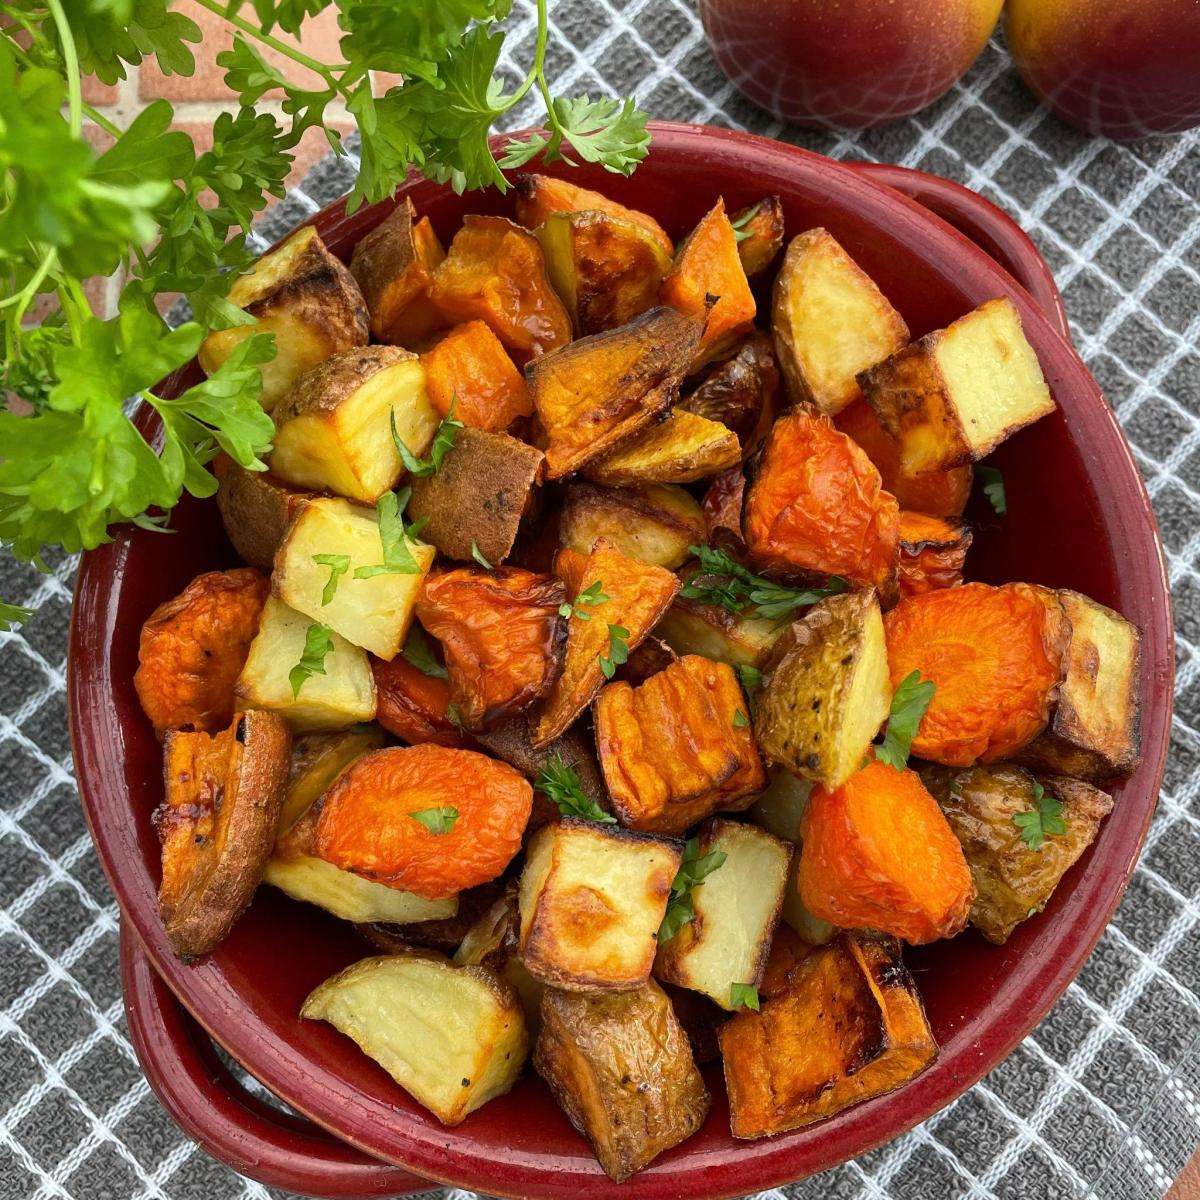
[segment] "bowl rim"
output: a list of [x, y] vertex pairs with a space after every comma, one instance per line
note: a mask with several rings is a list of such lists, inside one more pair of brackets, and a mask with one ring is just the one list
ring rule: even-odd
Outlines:
[[[598, 1173], [534, 1164], [535, 1156], [512, 1154], [507, 1162], [446, 1130], [416, 1127], [402, 1116], [385, 1144], [355, 1104], [362, 1095], [346, 1082], [299, 1072], [291, 1048], [253, 1040], [244, 1029], [244, 1006], [214, 983], [204, 966], [185, 968], [170, 954], [154, 909], [131, 904], [122, 881], [124, 849], [101, 792], [109, 778], [90, 754], [107, 731], [97, 724], [96, 697], [112, 683], [105, 663], [87, 651], [87, 637], [111, 631], [114, 615], [103, 603], [132, 536], [122, 529], [113, 541], [85, 555], [77, 578], [68, 671], [71, 736], [85, 815], [114, 893], [152, 964], [209, 1035], [294, 1108], [361, 1149], [444, 1184], [515, 1196], [560, 1196], [565, 1188], [579, 1188], [591, 1197], [717, 1197], [742, 1195], [837, 1165], [903, 1133], [952, 1101], [1011, 1052], [1064, 992], [1103, 933], [1128, 883], [1151, 820], [1164, 768], [1171, 721], [1174, 637], [1165, 563], [1150, 500], [1115, 416], [1078, 355], [1027, 293], [974, 243], [913, 201], [841, 164], [800, 148], [738, 131], [666, 122], [651, 124], [655, 147], [693, 158], [737, 156], [740, 169], [803, 174], [858, 198], [870, 218], [884, 215], [915, 241], [917, 252], [940, 251], [928, 260], [948, 277], [970, 272], [1016, 302], [1034, 344], [1047, 347], [1086, 412], [1087, 433], [1106, 454], [1104, 491], [1128, 513], [1128, 523], [1148, 535], [1130, 543], [1139, 558], [1133, 569], [1151, 593], [1144, 640], [1154, 651], [1143, 710], [1143, 787], [1122, 797], [1125, 818], [1110, 841], [1104, 877], [1096, 879], [1077, 921], [1058, 930], [1043, 961], [1028, 966], [1019, 986], [967, 1022], [978, 1036], [942, 1055], [927, 1072], [904, 1087], [812, 1127], [825, 1134], [814, 1145], [794, 1144], [796, 1133], [754, 1142], [730, 1142], [680, 1161], [670, 1155], [620, 1186]], [[345, 215], [343, 198], [321, 210], [332, 238], [353, 219]], [[425, 185], [410, 179], [396, 194]]]

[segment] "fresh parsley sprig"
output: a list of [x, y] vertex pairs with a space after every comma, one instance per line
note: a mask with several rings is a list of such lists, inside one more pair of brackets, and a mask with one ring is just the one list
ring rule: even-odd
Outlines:
[[0, 632], [9, 632], [30, 618], [34, 612], [32, 608], [11, 604], [0, 601]]
[[607, 602], [610, 597], [602, 591], [602, 581], [597, 580], [578, 593], [573, 601], [560, 604], [558, 611], [559, 615], [569, 619], [573, 616], [584, 622], [591, 620], [591, 614], [583, 611], [585, 607], [598, 605]]
[[604, 824], [615, 824], [616, 820], [585, 792], [577, 771], [567, 764], [560, 753], [556, 753], [546, 764], [535, 779], [534, 787], [545, 794], [556, 806], [561, 815], [575, 817]]
[[631, 632], [626, 628], [618, 624], [608, 624], [609, 648], [607, 655], [600, 655], [599, 662], [602, 672], [606, 678], [611, 679], [619, 666], [627, 662], [630, 650], [627, 642]]
[[760, 1011], [760, 999], [756, 985], [749, 984], [735, 983], [731, 985], [730, 1006], [735, 1011], [740, 1008], [751, 1010], [756, 1012]]
[[919, 671], [914, 670], [901, 681], [893, 695], [890, 713], [885, 729], [883, 742], [874, 746], [874, 758], [902, 771], [907, 765], [913, 739], [935, 693], [935, 684], [930, 680], [922, 678]]
[[1041, 850], [1047, 836], [1065, 834], [1068, 830], [1062, 815], [1062, 803], [1055, 797], [1048, 794], [1040, 783], [1033, 781], [1033, 808], [1013, 815], [1012, 822], [1018, 829], [1025, 845], [1034, 850]]
[[699, 853], [699, 842], [697, 838], [691, 838], [686, 842], [680, 865], [672, 884], [667, 907], [657, 935], [659, 943], [668, 941], [676, 935], [682, 926], [694, 920], [695, 914], [693, 891], [705, 878], [724, 864], [727, 857], [725, 852], [718, 850], [711, 851], [701, 857]]
[[305, 682], [313, 676], [326, 674], [325, 658], [333, 647], [333, 632], [328, 626], [318, 623], [313, 623], [307, 628], [302, 656], [289, 673], [289, 680], [294, 699], [298, 698], [300, 692]]
[[797, 609], [810, 606], [827, 597], [845, 592], [848, 587], [847, 580], [831, 575], [824, 587], [803, 589], [789, 588], [752, 572], [723, 550], [707, 546], [692, 545], [689, 550], [699, 561], [700, 571], [689, 578], [680, 591], [680, 597], [723, 608], [732, 613], [740, 614], [750, 609], [764, 619], [784, 619]]
[[430, 446], [430, 455], [426, 458], [419, 458], [413, 455], [397, 431], [394, 409], [390, 415], [390, 427], [392, 439], [406, 469], [413, 478], [430, 476], [439, 470], [446, 455], [454, 446], [458, 431], [464, 427], [464, 423], [454, 417], [456, 400], [452, 399], [448, 415], [439, 422]]

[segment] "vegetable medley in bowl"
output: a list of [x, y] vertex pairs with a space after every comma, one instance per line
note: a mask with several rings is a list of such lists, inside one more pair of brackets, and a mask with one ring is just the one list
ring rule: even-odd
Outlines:
[[828, 230], [787, 231], [777, 197], [728, 215], [720, 198], [678, 247], [652, 217], [559, 179], [533, 174], [519, 180], [516, 218], [467, 216], [447, 247], [407, 198], [341, 263], [307, 227], [262, 258], [230, 295], [255, 322], [209, 336], [199, 361], [214, 372], [249, 331], [273, 331], [278, 349], [262, 393], [277, 428], [267, 474], [219, 458], [217, 504], [243, 568], [202, 574], [144, 624], [135, 688], [165, 750], [160, 909], [173, 950], [191, 960], [214, 949], [264, 883], [354, 924], [364, 956], [308, 995], [301, 1016], [335, 1025], [440, 1121], [451, 1125], [510, 1089], [527, 1067], [541, 1076], [612, 1179], [624, 1180], [700, 1128], [712, 1103], [700, 1065], [721, 1059], [734, 1137], [759, 1139], [818, 1121], [915, 1079], [939, 1053], [903, 950], [974, 930], [996, 944], [1041, 911], [1113, 806], [1102, 786], [1137, 765], [1139, 632], [1120, 615], [1079, 593], [1025, 582], [969, 583], [972, 533], [962, 514], [977, 483], [1002, 521], [1004, 480], [980, 459], [1056, 407], [1013, 303], [996, 298], [914, 342], [901, 315]]

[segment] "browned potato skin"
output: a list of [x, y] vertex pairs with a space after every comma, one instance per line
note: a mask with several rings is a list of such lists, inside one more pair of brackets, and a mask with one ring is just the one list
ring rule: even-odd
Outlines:
[[303, 376], [274, 414], [277, 430], [294, 417], [314, 412], [330, 413], [378, 372], [395, 364], [418, 358], [412, 352], [396, 347], [371, 345], [331, 358]]
[[1034, 808], [1034, 777], [1017, 766], [973, 767], [946, 781], [944, 776], [930, 779], [931, 789], [962, 845], [977, 893], [970, 911], [970, 920], [989, 941], [1002, 945], [1019, 923], [1044, 909], [1061, 878], [1097, 836], [1101, 820], [1112, 810], [1111, 797], [1086, 783], [1059, 776], [1046, 776], [1037, 781], [1060, 802], [1067, 833], [1046, 836], [1039, 850], [1026, 846], [1012, 817]]
[[409, 303], [427, 290], [433, 278], [414, 238], [417, 214], [410, 198], [405, 197], [385, 220], [361, 239], [354, 249], [350, 269], [360, 288], [370, 314], [370, 332], [378, 340], [389, 340], [388, 333], [396, 317]]
[[438, 950], [452, 955], [469, 931], [503, 894], [504, 885], [497, 880], [460, 892], [458, 911], [454, 917], [412, 923], [403, 926], [381, 922], [356, 925], [356, 929], [370, 944], [383, 953], [398, 953], [415, 946]]
[[695, 1065], [689, 1043], [665, 993], [654, 982], [648, 982], [636, 990], [613, 996], [548, 991], [542, 1001], [542, 1026], [533, 1057], [534, 1068], [544, 1078], [574, 1126], [587, 1136], [602, 1167], [613, 1180], [623, 1182], [667, 1149], [687, 1139], [702, 1125], [712, 1101]]
[[670, 569], [678, 568], [689, 556], [689, 546], [705, 540], [706, 528], [702, 512], [686, 494], [666, 492], [653, 486], [638, 488], [609, 488], [577, 480], [569, 486], [561, 512], [559, 527], [561, 544], [584, 554], [590, 553], [597, 537], [608, 537], [627, 555]]
[[342, 770], [357, 758], [374, 749], [380, 748], [387, 742], [383, 731], [373, 724], [345, 730], [301, 734], [293, 739], [285, 799], [280, 816], [278, 831], [281, 836], [318, 801]]
[[599, 484], [620, 487], [659, 483], [679, 485], [703, 479], [735, 465], [741, 460], [741, 447], [736, 435], [722, 424], [676, 408], [659, 423], [615, 449], [599, 461], [588, 465], [584, 472], [588, 478]]
[[679, 401], [677, 407], [725, 425], [737, 435], [744, 450], [752, 449], [764, 425], [774, 418], [780, 377], [770, 338], [759, 331], [749, 336], [733, 356], [715, 367], [695, 389]]
[[785, 226], [782, 204], [779, 195], [771, 195], [754, 205], [748, 206], [730, 215], [730, 221], [739, 233], [738, 252], [747, 277], [751, 278], [765, 270], [774, 260], [783, 246]]
[[274, 557], [288, 527], [302, 505], [313, 493], [294, 488], [267, 472], [247, 471], [223, 453], [213, 462], [213, 471], [218, 481], [216, 500], [228, 538], [239, 556], [247, 563], [268, 572], [272, 570]]

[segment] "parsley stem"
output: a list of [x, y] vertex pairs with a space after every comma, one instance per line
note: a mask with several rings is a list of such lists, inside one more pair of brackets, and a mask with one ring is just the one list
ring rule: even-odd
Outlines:
[[121, 127], [107, 117], [93, 106], [84, 101], [82, 106], [83, 112], [91, 121], [115, 138], [121, 138], [123, 131]]
[[0, 310], [15, 304], [17, 310], [12, 320], [16, 324], [20, 323], [28, 306], [38, 291], [46, 276], [53, 267], [57, 257], [57, 250], [50, 246], [45, 252], [34, 273], [20, 292], [0, 301]]
[[534, 55], [534, 60], [525, 78], [515, 92], [507, 98], [505, 109], [510, 108], [516, 104], [524, 97], [535, 82], [539, 82], [539, 86], [544, 85], [543, 64], [548, 35], [548, 23], [547, 0], [537, 0], [537, 30]]
[[82, 126], [82, 102], [80, 73], [76, 45], [65, 13], [60, 0], [47, 0], [47, 6], [53, 18], [60, 42], [68, 91], [68, 101], [71, 134], [78, 138], [81, 134]]

